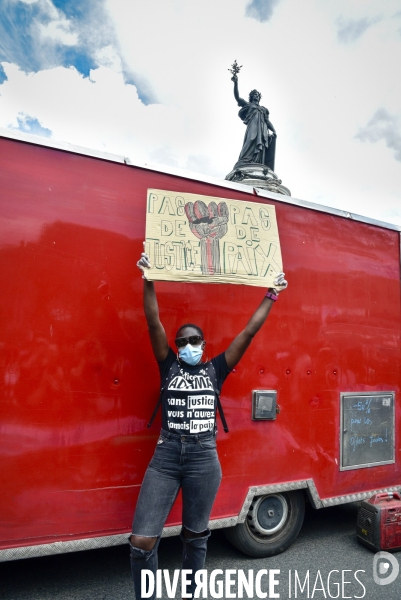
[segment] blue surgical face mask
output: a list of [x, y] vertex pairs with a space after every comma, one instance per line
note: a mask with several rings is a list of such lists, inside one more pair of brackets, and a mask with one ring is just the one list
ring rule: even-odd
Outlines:
[[203, 352], [202, 344], [197, 346], [193, 346], [189, 343], [183, 347], [178, 349], [180, 359], [184, 360], [188, 364], [193, 366], [199, 363], [201, 359]]

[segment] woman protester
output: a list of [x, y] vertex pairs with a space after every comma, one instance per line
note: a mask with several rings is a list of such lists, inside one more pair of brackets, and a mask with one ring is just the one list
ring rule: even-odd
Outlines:
[[[192, 595], [195, 589], [195, 573], [204, 567], [207, 544], [210, 533], [208, 526], [210, 514], [222, 477], [216, 446], [216, 410], [221, 387], [225, 379], [242, 357], [255, 335], [263, 325], [279, 293], [288, 287], [283, 273], [279, 273], [274, 282], [275, 288], [269, 288], [265, 296], [245, 327], [234, 339], [225, 351], [208, 362], [201, 362], [206, 343], [203, 332], [196, 324], [183, 324], [177, 332], [175, 342], [177, 354], [169, 345], [165, 330], [160, 320], [157, 299], [153, 282], [144, 278], [143, 303], [153, 352], [159, 366], [161, 386], [162, 427], [155, 451], [144, 477], [136, 507], [130, 539], [131, 568], [137, 600], [143, 597], [141, 593], [141, 571], [146, 568], [155, 574], [158, 567], [157, 552], [163, 527], [181, 487], [182, 493], [182, 528], [180, 536], [183, 543], [182, 568], [191, 570], [189, 590]], [[137, 265], [142, 272], [151, 266], [147, 255], [143, 252]]]

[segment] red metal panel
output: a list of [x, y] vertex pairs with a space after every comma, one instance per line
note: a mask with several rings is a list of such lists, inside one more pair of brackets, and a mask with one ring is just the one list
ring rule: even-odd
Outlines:
[[[0, 139], [1, 306], [0, 313], [0, 485], [0, 548], [128, 531], [139, 487], [157, 437], [158, 422], [148, 431], [145, 427], [158, 395], [158, 375], [142, 313], [141, 279], [135, 265], [144, 237], [146, 191], [148, 187], [250, 200], [251, 196], [218, 186], [10, 140]], [[215, 518], [238, 514], [250, 486], [313, 478], [322, 499], [400, 483], [398, 430], [396, 434], [396, 463], [367, 469], [339, 471], [339, 408], [341, 391], [394, 390], [398, 401], [400, 382], [400, 271], [399, 236], [397, 232], [288, 204], [269, 200], [276, 208], [285, 270], [290, 284], [247, 353], [224, 385], [222, 399], [231, 433], [220, 433], [218, 444], [224, 479], [211, 517]], [[171, 339], [181, 322], [197, 322], [205, 331], [210, 357], [224, 350], [262, 299], [262, 289], [231, 285], [158, 283], [157, 288], [163, 323]], [[251, 390], [277, 389], [281, 412], [275, 421], [251, 421]], [[175, 506], [167, 524], [180, 522], [180, 505]], [[396, 423], [400, 415], [397, 401]]]

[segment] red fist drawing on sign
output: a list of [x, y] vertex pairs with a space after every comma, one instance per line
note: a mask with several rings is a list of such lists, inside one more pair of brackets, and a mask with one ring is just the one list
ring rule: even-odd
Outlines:
[[210, 202], [208, 206], [202, 200], [197, 200], [195, 203], [189, 202], [185, 204], [185, 211], [188, 218], [190, 229], [195, 236], [200, 239], [201, 255], [201, 269], [203, 274], [221, 274], [219, 240], [227, 233], [229, 213], [226, 202], [221, 202], [217, 205], [214, 201]]

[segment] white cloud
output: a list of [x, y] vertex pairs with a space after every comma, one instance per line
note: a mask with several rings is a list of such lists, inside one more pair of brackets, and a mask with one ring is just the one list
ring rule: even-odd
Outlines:
[[275, 6], [280, 0], [251, 0], [246, 7], [246, 16], [253, 18], [262, 22], [266, 22], [272, 17]]
[[365, 17], [358, 19], [351, 19], [347, 20], [340, 16], [337, 21], [338, 29], [337, 33], [339, 41], [345, 43], [350, 43], [355, 41], [359, 38], [371, 27], [381, 20], [381, 16], [377, 16], [373, 18], [369, 18]]
[[40, 36], [42, 39], [49, 38], [54, 41], [68, 46], [76, 45], [78, 41], [78, 37], [77, 33], [71, 31], [71, 24], [65, 19], [56, 19], [46, 24], [39, 23], [38, 27]]
[[368, 141], [372, 143], [376, 143], [384, 140], [387, 147], [395, 151], [394, 156], [397, 161], [401, 161], [401, 119], [394, 115], [389, 114], [387, 110], [380, 107], [369, 121], [366, 126], [360, 129], [356, 136], [359, 139], [363, 142]]
[[[3, 85], [0, 100], [0, 126], [18, 127], [18, 118], [22, 112], [36, 117], [42, 126], [52, 130], [52, 138], [88, 147], [93, 147], [120, 154], [128, 154], [135, 160], [146, 162], [156, 150], [170, 144], [177, 134], [185, 138], [185, 133], [176, 108], [156, 105], [145, 106], [139, 99], [135, 87], [124, 83], [123, 75], [104, 66], [91, 71], [90, 78], [84, 78], [73, 68], [58, 67], [34, 74], [27, 74], [12, 65], [3, 63], [8, 80]], [[177, 152], [180, 164], [187, 159], [179, 148]]]
[[122, 72], [122, 65], [121, 58], [115, 47], [111, 44], [102, 47], [96, 50], [94, 54], [97, 63], [101, 66], [109, 68], [118, 73]]

